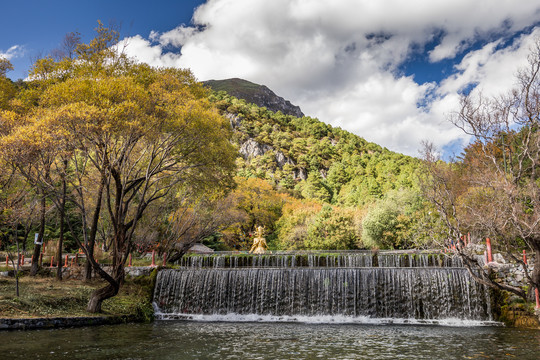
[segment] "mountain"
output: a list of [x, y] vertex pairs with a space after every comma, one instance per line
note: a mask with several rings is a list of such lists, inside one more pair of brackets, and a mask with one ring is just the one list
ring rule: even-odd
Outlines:
[[[330, 125], [311, 117], [290, 115], [281, 110], [277, 113], [261, 101], [263, 91], [269, 99], [282, 99], [267, 88], [244, 80], [232, 79], [206, 84], [216, 90], [211, 97], [222, 114], [229, 119], [233, 132], [233, 141], [238, 147], [241, 157], [237, 162], [239, 175], [247, 178], [252, 177], [265, 179], [278, 188], [294, 190], [304, 197], [331, 203], [352, 206], [362, 206], [383, 197], [388, 191], [402, 189], [411, 189], [416, 187], [415, 174], [419, 165], [419, 160], [389, 150], [349, 132]], [[239, 99], [231, 93], [242, 93], [251, 99], [259, 99], [259, 105], [253, 100]]]
[[203, 84], [209, 87], [215, 92], [224, 91], [237, 98], [246, 100], [246, 102], [254, 104], [260, 107], [264, 107], [271, 111], [276, 112], [281, 111], [283, 114], [290, 115], [297, 117], [303, 117], [304, 115], [299, 107], [292, 104], [287, 100], [277, 95], [267, 87], [263, 85], [259, 85], [239, 78], [231, 78], [233, 79], [219, 80], [211, 80], [203, 82]]
[[225, 246], [232, 249], [249, 249], [252, 239], [245, 235], [264, 225], [268, 244], [274, 249], [326, 249], [385, 248], [404, 249], [416, 246], [428, 246], [433, 240], [433, 234], [425, 228], [437, 228], [437, 219], [421, 196], [419, 177], [423, 176], [421, 160], [390, 151], [361, 137], [308, 116], [296, 116], [290, 114], [303, 115], [300, 110], [276, 95], [268, 88], [239, 79], [205, 83], [214, 90], [209, 97], [221, 114], [229, 120], [232, 130], [231, 142], [239, 149], [237, 164], [237, 188], [226, 198], [232, 213], [223, 215], [228, 219], [240, 215], [242, 219], [222, 232]]

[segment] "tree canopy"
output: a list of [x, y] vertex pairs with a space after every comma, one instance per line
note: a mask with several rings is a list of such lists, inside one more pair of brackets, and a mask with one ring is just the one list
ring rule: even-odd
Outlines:
[[[492, 98], [471, 94], [462, 95], [461, 107], [451, 118], [454, 124], [472, 137], [473, 141], [465, 150], [463, 156], [454, 163], [448, 164], [439, 162], [430, 144], [425, 147], [425, 161], [429, 170], [430, 181], [425, 188], [425, 194], [437, 208], [445, 222], [448, 242], [461, 245], [461, 236], [469, 232], [477, 241], [489, 237], [495, 249], [503, 253], [522, 267], [531, 289], [540, 288], [540, 190], [538, 172], [540, 161], [540, 135], [539, 131], [540, 107], [540, 39], [531, 50], [528, 66], [517, 73], [517, 86], [512, 92]], [[520, 287], [493, 281], [488, 271], [477, 261], [472, 248], [458, 245], [457, 250], [477, 280], [487, 285], [513, 292], [523, 297], [532, 296]], [[516, 256], [516, 252], [521, 250], [532, 251], [535, 255], [534, 271], [523, 261], [521, 256]]]
[[[198, 192], [211, 187], [229, 187], [232, 181], [236, 151], [229, 141], [230, 126], [208, 100], [207, 93], [188, 70], [158, 69], [132, 62], [113, 48], [117, 34], [99, 24], [98, 35], [88, 44], [78, 44], [75, 58], [65, 57], [59, 60], [48, 58], [38, 60], [31, 73], [32, 80], [27, 90], [22, 90], [12, 102], [11, 108], [2, 113], [2, 136], [0, 140], [0, 152], [4, 159], [31, 183], [44, 191], [61, 210], [66, 201], [77, 207], [82, 220], [82, 226], [79, 241], [95, 271], [110, 283], [94, 293], [89, 304], [89, 311], [99, 311], [103, 300], [116, 294], [123, 280], [123, 267], [133, 246], [133, 234], [147, 208], [170, 193], [186, 187]], [[111, 227], [113, 272], [106, 273], [93, 257], [92, 251], [98, 225], [105, 222]]]

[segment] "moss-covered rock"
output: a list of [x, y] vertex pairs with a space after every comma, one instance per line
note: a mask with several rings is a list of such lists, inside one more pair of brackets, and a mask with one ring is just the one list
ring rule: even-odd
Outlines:
[[522, 328], [527, 328], [540, 329], [540, 320], [534, 313], [530, 311], [529, 307], [524, 304], [513, 304], [504, 306], [501, 309], [499, 320], [504, 323], [508, 326]]

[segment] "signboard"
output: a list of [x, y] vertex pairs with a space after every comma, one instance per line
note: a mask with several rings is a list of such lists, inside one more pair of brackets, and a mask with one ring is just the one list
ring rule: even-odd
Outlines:
[[35, 233], [35, 235], [34, 244], [38, 245], [42, 245], [43, 243], [43, 241], [39, 242], [38, 241], [39, 234], [37, 233]]

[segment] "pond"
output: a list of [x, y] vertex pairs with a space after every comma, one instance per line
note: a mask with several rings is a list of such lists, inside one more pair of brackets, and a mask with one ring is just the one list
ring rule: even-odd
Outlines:
[[540, 360], [540, 331], [512, 329], [501, 327], [459, 327], [420, 325], [398, 325], [394, 324], [378, 325], [234, 322], [156, 321], [150, 324], [133, 324], [52, 330], [18, 331], [0, 332], [0, 358], [5, 359], [215, 359], [444, 359], [505, 359]]

